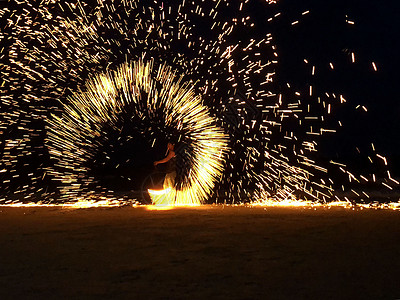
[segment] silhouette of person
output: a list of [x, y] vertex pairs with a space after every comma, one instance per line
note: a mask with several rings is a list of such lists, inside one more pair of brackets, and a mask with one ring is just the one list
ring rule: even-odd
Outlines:
[[164, 189], [171, 188], [175, 187], [176, 169], [176, 155], [174, 150], [175, 148], [175, 144], [171, 142], [168, 142], [167, 147], [168, 151], [166, 157], [161, 160], [157, 161], [154, 162], [154, 166], [161, 164], [166, 163], [166, 174], [164, 179], [163, 186]]

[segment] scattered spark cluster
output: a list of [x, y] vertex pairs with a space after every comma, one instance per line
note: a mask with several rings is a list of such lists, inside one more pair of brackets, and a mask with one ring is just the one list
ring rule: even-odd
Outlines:
[[[154, 143], [159, 135], [179, 137], [190, 149], [189, 170], [184, 174], [174, 196], [186, 203], [198, 203], [213, 195], [217, 201], [244, 202], [286, 201], [292, 199], [305, 199], [326, 202], [339, 199], [330, 170], [335, 168], [352, 182], [373, 182], [378, 180], [373, 173], [370, 177], [352, 174], [342, 162], [330, 161], [326, 165], [318, 160], [319, 138], [332, 133], [342, 126], [340, 121], [330, 128], [334, 108], [346, 102], [343, 95], [330, 92], [319, 93], [311, 84], [305, 91], [296, 90], [288, 83], [285, 88], [278, 88], [274, 83], [279, 57], [273, 34], [267, 29], [283, 14], [273, 9], [276, 1], [183, 0], [177, 1], [139, 1], [76, 0], [64, 1], [46, 0], [39, 3], [35, 1], [9, 2], [9, 6], [0, 10], [1, 107], [0, 124], [2, 158], [0, 167], [2, 203], [43, 200], [48, 202], [69, 201], [92, 197], [112, 197], [107, 189], [99, 187], [92, 169], [107, 144], [128, 123]], [[344, 197], [347, 202], [353, 196], [364, 199], [369, 198], [368, 192], [351, 189]], [[399, 183], [388, 174], [381, 184], [388, 190]], [[265, 11], [263, 20], [253, 17], [254, 6]], [[311, 13], [305, 10], [290, 26], [296, 26]], [[317, 74], [316, 66], [305, 60], [313, 77]], [[385, 156], [375, 153], [375, 157], [387, 164]], [[349, 55], [353, 64], [358, 60], [352, 51]], [[336, 66], [332, 61], [327, 67], [334, 71]], [[377, 71], [379, 66], [372, 61], [372, 70]], [[354, 21], [346, 18], [347, 23], [353, 27]]]

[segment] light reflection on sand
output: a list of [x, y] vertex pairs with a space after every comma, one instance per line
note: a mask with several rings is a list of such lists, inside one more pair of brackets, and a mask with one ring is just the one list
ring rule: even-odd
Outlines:
[[0, 207], [25, 207], [56, 207], [74, 209], [101, 208], [129, 206], [134, 207], [142, 207], [149, 211], [158, 210], [187, 209], [197, 209], [195, 210], [207, 209], [211, 207], [255, 207], [261, 207], [268, 208], [272, 207], [281, 208], [302, 208], [315, 209], [319, 208], [328, 209], [333, 208], [358, 209], [375, 209], [396, 210], [400, 210], [400, 202], [382, 203], [375, 202], [369, 203], [356, 203], [356, 204], [346, 201], [339, 201], [327, 203], [322, 203], [309, 201], [295, 200], [286, 200], [278, 201], [270, 199], [268, 200], [244, 204], [219, 204], [197, 205], [172, 205], [169, 203], [142, 205], [134, 201], [102, 200], [99, 201], [91, 200], [86, 201], [82, 200], [75, 202], [59, 204], [55, 203], [15, 203], [1, 204]]

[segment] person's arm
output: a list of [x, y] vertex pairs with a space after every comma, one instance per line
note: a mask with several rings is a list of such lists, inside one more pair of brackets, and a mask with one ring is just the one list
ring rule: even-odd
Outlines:
[[155, 160], [154, 165], [156, 165], [168, 162], [171, 159], [175, 156], [175, 152], [171, 151], [170, 150], [168, 154], [164, 159], [157, 161], [156, 162]]

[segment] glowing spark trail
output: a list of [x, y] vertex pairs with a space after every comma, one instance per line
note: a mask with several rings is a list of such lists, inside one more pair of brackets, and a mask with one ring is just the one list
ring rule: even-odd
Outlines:
[[[118, 128], [117, 121], [121, 113], [125, 113], [129, 107], [134, 117], [140, 114], [140, 118], [154, 120], [153, 124], [160, 121], [163, 128], [181, 127], [184, 134], [183, 141], [194, 147], [190, 173], [184, 178], [181, 186], [177, 189], [173, 188], [168, 194], [168, 199], [157, 198], [153, 201], [157, 204], [190, 205], [202, 203], [206, 197], [210, 195], [216, 181], [222, 173], [224, 155], [227, 151], [227, 137], [222, 130], [215, 125], [215, 120], [210, 116], [207, 108], [201, 104], [201, 98], [195, 95], [192, 87], [187, 83], [182, 83], [182, 77], [177, 77], [170, 68], [164, 65], [160, 65], [157, 71], [154, 71], [152, 62], [146, 63], [139, 61], [132, 63], [125, 63], [116, 70], [105, 74], [98, 74], [87, 83], [85, 91], [81, 91], [74, 94], [68, 99], [68, 104], [64, 106], [65, 114], [61, 117], [54, 116], [54, 119], [49, 121], [49, 153], [58, 161], [56, 165], [64, 171], [51, 171], [53, 176], [65, 184], [62, 195], [68, 198], [75, 197], [86, 187], [94, 183], [85, 174], [89, 171], [85, 164], [93, 158], [105, 139], [103, 126]], [[90, 195], [90, 190], [86, 196]]]
[[[332, 121], [336, 107], [347, 103], [343, 95], [319, 90], [317, 86], [309, 83], [303, 91], [289, 82], [279, 85], [275, 83], [280, 56], [273, 32], [274, 24], [285, 15], [275, 9], [276, 0], [261, 1], [255, 6], [265, 10], [263, 18], [253, 16], [255, 1], [206, 0], [202, 1], [147, 1], [135, 0], [116, 1], [106, 0], [36, 1], [8, 1], [7, 8], [0, 9], [0, 144], [1, 150], [0, 177], [3, 183], [0, 189], [0, 202], [4, 204], [35, 202], [48, 203], [101, 200], [135, 201], [136, 197], [120, 196], [98, 179], [97, 169], [111, 163], [114, 171], [130, 167], [129, 160], [118, 161], [116, 148], [140, 136], [155, 149], [162, 139], [175, 138], [186, 147], [184, 167], [176, 188], [162, 194], [151, 192], [153, 202], [180, 205], [215, 201], [268, 203], [272, 201], [285, 203], [300, 199], [317, 202], [347, 201], [349, 192], [358, 199], [370, 198], [367, 192], [346, 188], [342, 182], [335, 183], [338, 173], [352, 183], [379, 182], [389, 191], [399, 182], [390, 177], [385, 158], [374, 150], [367, 158], [373, 164], [385, 163], [383, 172], [387, 178], [380, 180], [377, 174], [358, 175], [348, 170], [345, 164], [331, 160], [323, 161], [318, 157], [321, 137], [332, 134], [343, 126], [340, 120]], [[294, 30], [302, 26], [302, 21], [312, 15], [312, 11], [304, 10], [287, 23]], [[323, 67], [306, 58], [307, 73], [316, 78]], [[327, 61], [324, 68], [335, 73], [340, 67], [337, 61]], [[354, 52], [349, 52], [351, 65], [359, 61]], [[372, 69], [377, 72], [379, 64], [372, 62]], [[338, 185], [344, 197], [336, 194]], [[347, 20], [348, 25], [356, 26], [353, 21]], [[368, 107], [360, 106], [365, 113]]]

